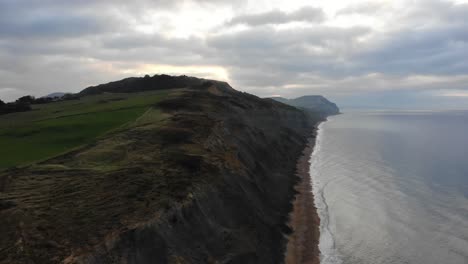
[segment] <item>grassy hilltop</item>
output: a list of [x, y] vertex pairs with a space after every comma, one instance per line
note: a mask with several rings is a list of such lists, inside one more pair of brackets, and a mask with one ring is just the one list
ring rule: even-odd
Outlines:
[[[25, 165], [31, 162], [41, 160], [61, 153], [84, 144], [90, 143], [96, 138], [114, 129], [128, 125], [144, 114], [149, 108], [167, 95], [170, 90], [151, 91], [136, 93], [109, 93], [85, 96], [78, 100], [64, 101], [37, 105], [33, 105], [33, 111], [0, 115], [0, 170], [14, 166]], [[159, 112], [153, 110], [151, 114], [154, 118], [158, 118]]]

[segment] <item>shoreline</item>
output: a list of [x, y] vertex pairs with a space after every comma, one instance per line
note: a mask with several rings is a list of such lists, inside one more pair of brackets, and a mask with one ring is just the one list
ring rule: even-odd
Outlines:
[[319, 244], [320, 234], [320, 220], [317, 209], [315, 205], [312, 189], [312, 181], [310, 173], [310, 162], [317, 138], [318, 126], [321, 122], [315, 126], [312, 134], [309, 138], [306, 146], [296, 164], [296, 176], [299, 177], [299, 182], [295, 185], [296, 195], [293, 204], [293, 210], [290, 214], [288, 225], [293, 231], [287, 238], [288, 240], [286, 248], [285, 261], [286, 264], [320, 264], [320, 258]]

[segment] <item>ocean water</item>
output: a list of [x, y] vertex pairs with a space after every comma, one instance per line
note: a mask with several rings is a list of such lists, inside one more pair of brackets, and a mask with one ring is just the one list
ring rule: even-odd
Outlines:
[[468, 112], [457, 112], [354, 112], [332, 117], [320, 125], [316, 147], [311, 158], [311, 173], [316, 204], [321, 220], [321, 235], [319, 247], [322, 253], [321, 264], [391, 264], [468, 264]]

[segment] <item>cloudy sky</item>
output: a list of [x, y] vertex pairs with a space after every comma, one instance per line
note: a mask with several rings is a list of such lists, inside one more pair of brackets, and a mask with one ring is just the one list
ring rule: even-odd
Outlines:
[[8, 102], [26, 94], [39, 96], [58, 91], [76, 92], [86, 87], [131, 76], [162, 73], [194, 76], [227, 80], [234, 88], [262, 96], [283, 96], [288, 98], [308, 94], [322, 94], [344, 106], [355, 107], [448, 108], [468, 108], [468, 1], [443, 0], [376, 0], [368, 1], [258, 0], [254, 1], [202, 0], [137, 0], [133, 1], [111, 0], [94, 1], [90, 0], [63, 1], [49, 0], [0, 0], [0, 98]]

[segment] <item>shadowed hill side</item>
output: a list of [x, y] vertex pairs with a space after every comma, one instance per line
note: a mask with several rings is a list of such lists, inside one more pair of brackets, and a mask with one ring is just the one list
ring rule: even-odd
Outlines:
[[88, 95], [104, 93], [126, 93], [147, 91], [154, 90], [159, 90], [181, 88], [198, 86], [208, 81], [212, 83], [216, 83], [218, 88], [228, 89], [232, 89], [227, 83], [218, 81], [202, 79], [183, 75], [184, 76], [172, 76], [162, 74], [164, 75], [155, 75], [151, 77], [148, 74], [144, 77], [134, 77], [95, 86], [89, 87], [80, 92], [79, 95]]
[[[62, 155], [26, 167], [7, 170], [0, 174], [0, 263], [247, 263], [282, 263], [286, 246], [286, 236], [290, 231], [286, 224], [295, 194], [294, 187], [299, 179], [295, 174], [296, 162], [306, 145], [315, 124], [301, 110], [273, 101], [238, 92], [220, 82], [205, 82], [186, 89], [172, 91], [131, 124], [102, 136], [92, 143]], [[119, 86], [125, 91], [134, 89]], [[113, 92], [105, 88], [101, 92]]]
[[325, 115], [325, 116], [330, 115], [334, 115], [339, 114], [339, 109], [336, 104], [331, 102], [323, 96], [317, 95], [307, 95], [309, 96], [304, 96], [293, 99], [288, 99], [280, 97], [272, 97], [271, 99], [287, 104], [304, 109], [310, 111], [314, 113], [321, 113]]

